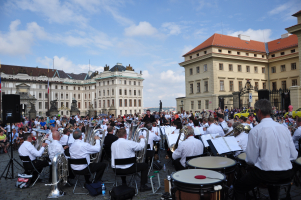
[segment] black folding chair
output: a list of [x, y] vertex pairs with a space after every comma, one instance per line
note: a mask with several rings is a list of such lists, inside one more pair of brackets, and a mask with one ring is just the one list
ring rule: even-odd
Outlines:
[[83, 176], [88, 175], [92, 176], [92, 173], [91, 172], [88, 164], [86, 158], [75, 159], [69, 158], [68, 161], [70, 164], [71, 166], [71, 164], [76, 165], [84, 165], [86, 164], [88, 168], [89, 172], [90, 173], [85, 174], [80, 174], [76, 173], [76, 171], [72, 169], [72, 166], [71, 169], [72, 171], [75, 176], [76, 180], [76, 182], [73, 190], [73, 194], [90, 194], [88, 193], [75, 193], [75, 191], [78, 181], [79, 183], [83, 188], [83, 186], [79, 180], [79, 178], [81, 175]]
[[[39, 172], [32, 162], [29, 156], [19, 156], [23, 163], [23, 166], [25, 170], [25, 174], [26, 172], [29, 173], [31, 174], [29, 175], [33, 175], [34, 172], [37, 172], [38, 174], [38, 176], [34, 182], [30, 187], [33, 187], [37, 181], [40, 177], [44, 170], [44, 167], [41, 172]], [[24, 164], [26, 162], [27, 162], [31, 164], [33, 169], [27, 169]]]
[[138, 193], [138, 189], [137, 182], [135, 178], [137, 174], [137, 165], [136, 168], [136, 172], [134, 173], [123, 175], [125, 174], [120, 175], [122, 174], [117, 174], [116, 170], [116, 166], [118, 165], [122, 165], [135, 164], [136, 162], [136, 157], [130, 157], [132, 158], [118, 159], [114, 159], [115, 163], [115, 169], [114, 167], [115, 177], [115, 181], [114, 185], [117, 186], [116, 176], [117, 177], [128, 176], [132, 176], [131, 177], [129, 184], [128, 184], [129, 186], [133, 179], [134, 180], [136, 188], [136, 192], [137, 191], [135, 195], [139, 194]]

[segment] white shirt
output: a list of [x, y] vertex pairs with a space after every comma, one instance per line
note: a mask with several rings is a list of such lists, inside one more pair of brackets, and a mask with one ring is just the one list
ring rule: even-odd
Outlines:
[[[150, 145], [150, 149], [147, 150], [153, 150], [153, 141], [159, 141], [161, 139], [159, 135], [157, 136], [154, 131], [151, 130], [150, 132], [149, 130], [149, 134], [148, 143]], [[144, 135], [142, 136], [146, 137], [146, 131], [144, 131], [146, 130], [142, 131], [141, 130], [140, 135]]]
[[[143, 149], [145, 146], [145, 142], [144, 138], [141, 138], [140, 143], [139, 143], [129, 140], [123, 138], [119, 138], [119, 139], [112, 143], [111, 150], [112, 151], [111, 156], [111, 164], [112, 168], [115, 168], [115, 159], [119, 159], [135, 157], [135, 151], [139, 151]], [[134, 164], [130, 164], [126, 165], [117, 165], [116, 168], [125, 169], [130, 167]]]
[[188, 122], [188, 126], [192, 126], [193, 128], [194, 124], [193, 122], [189, 123]]
[[219, 125], [217, 125], [213, 123], [207, 128], [206, 134], [218, 134], [222, 137], [224, 136], [224, 132], [221, 126]]
[[74, 141], [73, 134], [70, 134], [69, 138], [68, 140], [68, 135], [64, 134], [60, 139], [60, 141], [59, 141], [61, 145], [65, 146], [66, 145], [67, 145], [71, 146], [72, 142], [73, 144], [75, 140]]
[[20, 146], [18, 150], [19, 154], [19, 155], [24, 156], [29, 156], [31, 160], [35, 160], [37, 156], [38, 157], [41, 157], [44, 151], [44, 147], [41, 147], [39, 151], [29, 142], [28, 141], [24, 141], [24, 143]]
[[295, 148], [299, 150], [299, 140], [301, 137], [301, 126], [299, 127], [297, 127], [299, 128], [295, 131], [293, 136], [292, 137], [295, 147]]
[[56, 120], [56, 123], [59, 127], [61, 123], [60, 120]]
[[[83, 140], [76, 139], [72, 145], [73, 146], [69, 147], [70, 157], [73, 159], [87, 158], [87, 163], [90, 164], [90, 154], [98, 153], [100, 150], [100, 141], [98, 140], [96, 140], [96, 144], [93, 146], [89, 144], [82, 141]], [[86, 168], [88, 166], [86, 165], [73, 165], [72, 163], [71, 167], [75, 170], [82, 170]]]
[[260, 169], [266, 171], [282, 171], [292, 169], [291, 160], [295, 160], [299, 154], [296, 150], [291, 136], [289, 130], [282, 125], [278, 123], [273, 121], [272, 118], [263, 118], [259, 124], [250, 131], [248, 138], [248, 142], [246, 152], [246, 162], [250, 164], [254, 165]]
[[242, 149], [245, 153], [246, 147], [247, 149], [248, 139], [248, 134], [243, 131], [244, 132], [241, 132], [237, 137], [236, 135], [236, 139], [238, 143], [238, 144]]
[[184, 141], [180, 143], [179, 144], [178, 148], [173, 152], [172, 157], [174, 160], [180, 158], [182, 159], [180, 161], [183, 167], [186, 167], [186, 157], [194, 156], [198, 155], [203, 154], [203, 150], [204, 148], [203, 144], [200, 140], [196, 139], [192, 136], [190, 136]]
[[48, 147], [48, 152], [50, 160], [52, 161], [52, 160], [57, 153], [61, 153], [60, 154], [64, 153], [64, 150], [62, 146], [58, 140], [53, 140], [51, 144]]
[[228, 129], [229, 128], [226, 121], [223, 121], [219, 123], [219, 126], [221, 126], [223, 130], [226, 129]]

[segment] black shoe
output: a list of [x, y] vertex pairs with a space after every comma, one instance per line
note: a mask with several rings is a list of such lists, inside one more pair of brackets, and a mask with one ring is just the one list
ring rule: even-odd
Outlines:
[[143, 192], [152, 190], [152, 188], [147, 186], [148, 185], [144, 185], [140, 187], [140, 192]]

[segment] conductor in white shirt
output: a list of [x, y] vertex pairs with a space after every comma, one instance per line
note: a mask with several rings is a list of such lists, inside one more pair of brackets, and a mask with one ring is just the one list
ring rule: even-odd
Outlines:
[[[220, 125], [216, 125], [214, 122], [214, 118], [210, 117], [209, 119], [208, 117], [208, 121], [209, 127], [207, 129], [206, 134], [218, 134], [222, 137], [224, 136], [224, 132], [221, 126]], [[207, 128], [204, 128], [204, 132], [206, 129]]]
[[[250, 131], [248, 138], [248, 142], [246, 150], [246, 162], [251, 165], [254, 165], [254, 169], [249, 172], [234, 184], [234, 189], [236, 200], [241, 200], [246, 199], [245, 193], [249, 191], [261, 183], [278, 183], [291, 181], [294, 173], [293, 173], [291, 160], [297, 159], [298, 153], [295, 148], [292, 138], [288, 129], [282, 125], [274, 121], [270, 116], [272, 109], [271, 103], [265, 99], [260, 99], [255, 104], [255, 112], [260, 123]], [[270, 199], [278, 199], [278, 195], [279, 187], [268, 187]]]
[[95, 182], [100, 181], [102, 177], [106, 167], [106, 163], [90, 163], [90, 154], [94, 154], [100, 152], [100, 138], [97, 136], [95, 136], [96, 144], [93, 146], [89, 144], [82, 141], [82, 134], [80, 131], [76, 130], [73, 134], [75, 141], [70, 148], [69, 153], [70, 151], [70, 157], [73, 159], [77, 159], [86, 158], [88, 163], [89, 167], [86, 165], [71, 165], [71, 167], [77, 175], [78, 174], [82, 174], [85, 175], [85, 178], [86, 183], [91, 183], [89, 179], [91, 175], [86, 175], [84, 174], [89, 174], [89, 170], [90, 168], [91, 174], [92, 173], [96, 172], [95, 181]]
[[[111, 150], [112, 151], [111, 164], [111, 165], [114, 171], [115, 169], [115, 159], [122, 159], [135, 157], [135, 151], [139, 151], [143, 149], [145, 146], [145, 140], [143, 135], [139, 135], [140, 141], [139, 143], [129, 140], [125, 139], [127, 138], [126, 130], [124, 128], [120, 128], [117, 133], [118, 140], [112, 143]], [[145, 163], [133, 163], [135, 164], [123, 165], [116, 165], [116, 172], [120, 175], [124, 175], [133, 173], [141, 171], [141, 180], [140, 191], [142, 192], [147, 191], [152, 189], [146, 185], [147, 181], [148, 169], [148, 165]], [[126, 186], [126, 178], [125, 176], [120, 178], [122, 178], [122, 184]]]
[[174, 163], [175, 169], [176, 171], [183, 170], [186, 168], [186, 157], [197, 156], [203, 154], [204, 147], [202, 142], [198, 139], [195, 139], [194, 136], [194, 131], [192, 127], [188, 126], [187, 137], [187, 139], [179, 144], [177, 149], [173, 152], [172, 157], [174, 160], [173, 165]]
[[[49, 162], [45, 160], [44, 161], [38, 160], [36, 160], [37, 157], [41, 157], [44, 151], [44, 148], [48, 145], [45, 143], [43, 143], [42, 146], [39, 151], [32, 145], [32, 134], [30, 133], [25, 133], [23, 139], [24, 137], [24, 141], [23, 144], [19, 147], [18, 151], [20, 156], [29, 156], [29, 157], [33, 164], [36, 169], [41, 172], [44, 167], [49, 166]], [[30, 162], [23, 162], [24, 169], [27, 170], [32, 170], [34, 169]], [[33, 180], [35, 180], [37, 178], [38, 174], [39, 173], [35, 172], [33, 174]]]

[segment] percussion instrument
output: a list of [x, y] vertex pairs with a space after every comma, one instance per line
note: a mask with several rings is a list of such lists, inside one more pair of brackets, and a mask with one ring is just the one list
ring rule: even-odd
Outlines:
[[241, 164], [245, 164], [246, 162], [245, 161], [246, 157], [246, 153], [242, 153], [238, 155], [237, 158], [241, 163]]
[[225, 180], [225, 176], [221, 173], [215, 171], [202, 169], [186, 169], [188, 170], [183, 170], [173, 173], [171, 177], [173, 185], [172, 192], [173, 199], [186, 200], [197, 200], [201, 199], [208, 200], [220, 200], [222, 197], [223, 187]]
[[300, 157], [296, 159], [295, 162], [298, 166], [299, 169], [301, 169], [301, 157]]

